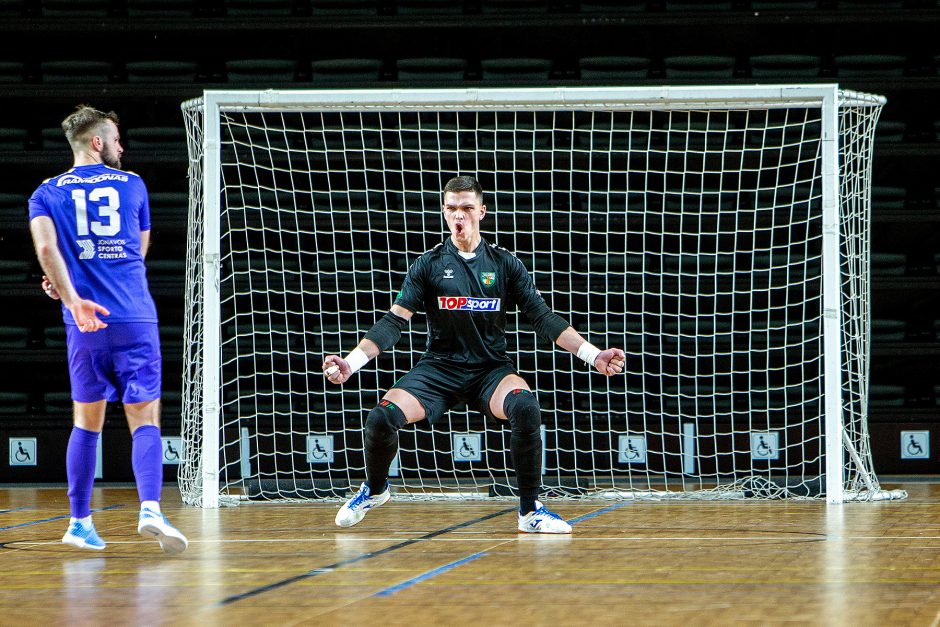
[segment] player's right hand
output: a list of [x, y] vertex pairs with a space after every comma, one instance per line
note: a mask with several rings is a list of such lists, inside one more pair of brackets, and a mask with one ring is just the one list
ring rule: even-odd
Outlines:
[[110, 315], [110, 312], [103, 306], [93, 301], [85, 299], [78, 299], [68, 307], [81, 333], [94, 332], [108, 326], [104, 321], [97, 317], [98, 313], [105, 316]]
[[48, 278], [47, 276], [43, 275], [42, 280], [42, 288], [46, 295], [55, 300], [59, 300], [60, 296], [54, 286]]
[[348, 380], [352, 375], [351, 369], [348, 363], [342, 358], [336, 355], [327, 355], [324, 359], [322, 369], [326, 378], [332, 383], [337, 384], [341, 384]]

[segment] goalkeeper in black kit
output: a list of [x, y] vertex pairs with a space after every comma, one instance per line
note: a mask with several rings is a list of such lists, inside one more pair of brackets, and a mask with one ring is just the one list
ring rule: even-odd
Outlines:
[[457, 404], [465, 404], [487, 416], [509, 421], [511, 427], [510, 450], [517, 477], [520, 499], [518, 530], [530, 533], [571, 533], [571, 526], [537, 500], [541, 479], [540, 408], [531, 390], [506, 354], [506, 311], [518, 306], [540, 337], [548, 338], [608, 377], [620, 373], [624, 369], [625, 355], [620, 348], [597, 349], [547, 306], [523, 264], [512, 253], [482, 239], [479, 227], [487, 212], [480, 184], [473, 177], [459, 176], [448, 181], [443, 191], [443, 214], [451, 235], [412, 264], [394, 304], [345, 358], [327, 354], [322, 366], [325, 375], [333, 384], [342, 384], [373, 358], [393, 347], [416, 311], [426, 311], [429, 332], [426, 351], [412, 370], [399, 379], [369, 414], [364, 429], [366, 481], [336, 515], [336, 524], [347, 528], [360, 522], [368, 511], [389, 501], [388, 469], [398, 450], [398, 431], [406, 425], [427, 418], [432, 424]]

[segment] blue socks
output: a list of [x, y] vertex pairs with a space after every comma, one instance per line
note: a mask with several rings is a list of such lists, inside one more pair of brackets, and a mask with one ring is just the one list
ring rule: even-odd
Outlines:
[[90, 504], [94, 480], [96, 461], [97, 444], [100, 434], [73, 426], [68, 443], [66, 455], [66, 464], [68, 483], [68, 495], [70, 502], [71, 517], [79, 519], [90, 516]]
[[160, 436], [160, 428], [154, 425], [144, 425], [135, 430], [132, 436], [132, 464], [140, 501], [155, 501], [159, 502], [162, 488], [163, 477], [162, 456], [162, 442]]

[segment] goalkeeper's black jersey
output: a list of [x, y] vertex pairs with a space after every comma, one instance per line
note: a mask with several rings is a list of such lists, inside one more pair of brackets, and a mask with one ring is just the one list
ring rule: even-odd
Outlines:
[[395, 303], [413, 312], [424, 310], [428, 321], [428, 335], [425, 358], [433, 358], [461, 364], [512, 363], [506, 353], [506, 313], [517, 307], [534, 326], [541, 319], [555, 316], [538, 291], [522, 262], [507, 250], [483, 240], [475, 251], [475, 257], [468, 259], [462, 258], [453, 242], [449, 238], [418, 258], [409, 269]]

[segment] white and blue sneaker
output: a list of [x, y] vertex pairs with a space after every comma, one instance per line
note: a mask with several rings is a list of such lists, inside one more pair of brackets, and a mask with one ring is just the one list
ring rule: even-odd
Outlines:
[[104, 550], [107, 544], [100, 538], [91, 522], [87, 526], [78, 520], [71, 522], [65, 534], [62, 539], [63, 543], [71, 545], [80, 548], [96, 550]]
[[566, 534], [570, 534], [572, 530], [571, 526], [559, 516], [549, 510], [540, 502], [535, 501], [536, 510], [525, 515], [519, 514], [518, 519], [518, 528], [520, 532], [533, 533]]
[[367, 483], [363, 482], [355, 495], [348, 501], [343, 506], [336, 515], [335, 524], [341, 527], [350, 527], [360, 522], [364, 517], [368, 510], [380, 506], [385, 503], [390, 499], [390, 489], [387, 483], [384, 492], [373, 496]]
[[140, 535], [157, 540], [165, 553], [175, 555], [184, 551], [188, 545], [188, 540], [181, 532], [171, 525], [163, 514], [147, 508], [141, 508], [137, 530]]

